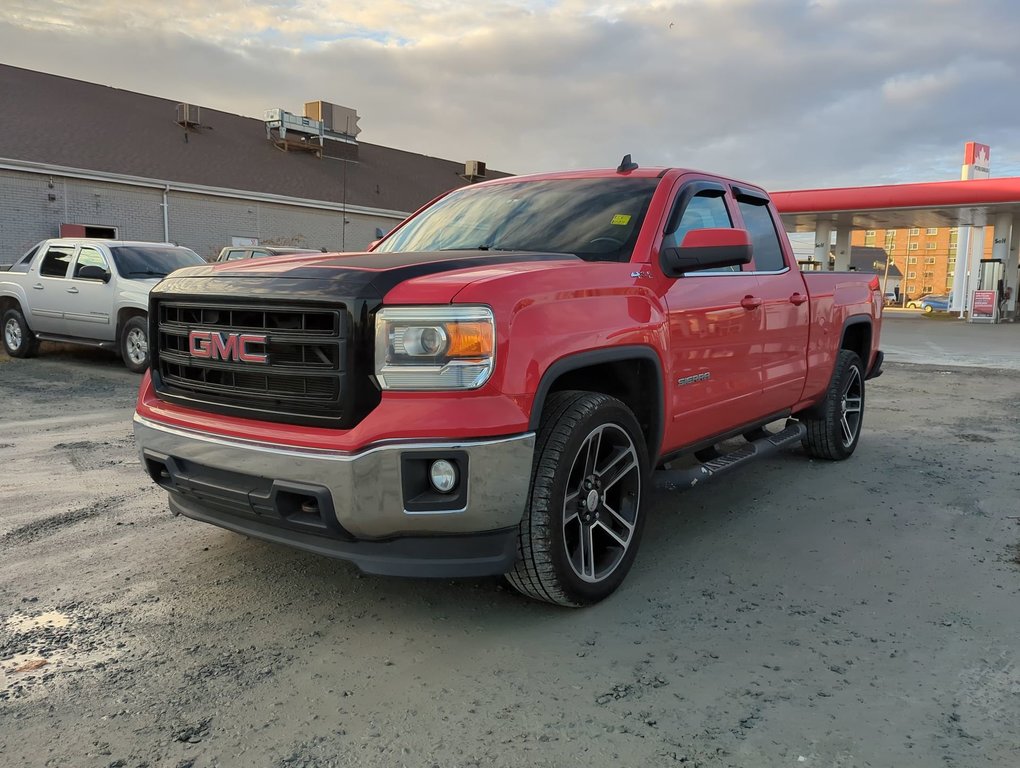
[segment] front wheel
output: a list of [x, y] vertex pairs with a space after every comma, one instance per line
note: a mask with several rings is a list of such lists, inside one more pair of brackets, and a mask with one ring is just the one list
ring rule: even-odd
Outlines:
[[619, 400], [604, 394], [575, 391], [553, 393], [545, 404], [537, 441], [529, 504], [520, 525], [518, 555], [514, 568], [506, 577], [519, 592], [539, 600], [571, 607], [593, 604], [609, 596], [622, 583], [635, 558], [645, 519], [641, 513], [643, 484], [648, 474], [647, 452], [641, 430], [632, 412]]
[[934, 310], [934, 308], [930, 305], [924, 305], [923, 308], [923, 312], [926, 314], [931, 314]]
[[120, 344], [121, 357], [126, 367], [134, 373], [143, 373], [149, 365], [149, 354], [147, 336], [147, 318], [139, 316], [135, 316], [127, 321], [121, 331]]
[[3, 345], [7, 354], [12, 357], [24, 358], [34, 356], [38, 349], [38, 340], [30, 329], [22, 313], [16, 309], [9, 309], [3, 316]]
[[852, 455], [859, 441], [863, 422], [865, 399], [865, 380], [861, 360], [857, 354], [849, 350], [841, 349], [838, 354], [835, 370], [824, 400], [820, 405], [820, 416], [801, 419], [808, 429], [802, 443], [805, 449], [812, 457], [830, 460], [843, 460]]

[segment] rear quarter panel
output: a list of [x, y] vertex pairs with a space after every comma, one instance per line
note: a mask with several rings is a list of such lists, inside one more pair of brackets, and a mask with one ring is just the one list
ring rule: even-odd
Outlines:
[[812, 404], [822, 397], [830, 381], [845, 329], [853, 323], [864, 322], [871, 324], [871, 342], [865, 363], [866, 370], [873, 364], [880, 342], [882, 295], [870, 287], [873, 275], [859, 273], [807, 272], [803, 274], [809, 292], [811, 309], [808, 348], [808, 374], [801, 406]]

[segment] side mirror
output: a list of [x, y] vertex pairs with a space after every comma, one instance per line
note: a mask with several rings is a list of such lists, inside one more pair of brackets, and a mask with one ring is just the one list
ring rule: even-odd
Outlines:
[[749, 234], [746, 230], [729, 228], [707, 228], [691, 230], [687, 233], [679, 247], [666, 247], [660, 251], [660, 266], [667, 277], [678, 277], [689, 272], [746, 264], [750, 262], [752, 257], [752, 248]]
[[375, 237], [377, 240], [381, 239], [385, 236], [386, 232], [380, 227], [376, 227], [375, 232]]
[[78, 270], [77, 277], [83, 279], [99, 280], [107, 284], [111, 278], [111, 273], [102, 267], [95, 265], [85, 265]]

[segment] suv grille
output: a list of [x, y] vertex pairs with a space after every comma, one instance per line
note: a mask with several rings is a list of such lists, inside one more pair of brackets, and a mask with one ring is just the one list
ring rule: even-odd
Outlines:
[[[282, 306], [202, 305], [160, 301], [155, 312], [157, 345], [153, 357], [153, 371], [158, 374], [157, 389], [163, 394], [180, 397], [188, 401], [275, 414], [341, 419], [347, 354], [346, 313], [340, 308], [325, 308]], [[197, 347], [208, 350], [212, 338], [212, 355], [198, 356], [189, 338], [194, 331], [206, 338]], [[252, 354], [254, 360], [246, 362], [239, 349]], [[224, 352], [224, 343], [232, 345]]]

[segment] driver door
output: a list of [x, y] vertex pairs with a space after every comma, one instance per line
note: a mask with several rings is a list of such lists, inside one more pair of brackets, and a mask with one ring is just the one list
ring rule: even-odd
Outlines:
[[[761, 415], [761, 373], [763, 314], [755, 303], [759, 285], [752, 266], [747, 265], [688, 273], [672, 281], [665, 298], [669, 313], [669, 364], [671, 373], [667, 398], [671, 415], [666, 428], [667, 450], [692, 445], [753, 421]], [[721, 184], [711, 181], [692, 181], [681, 187], [663, 236], [663, 247], [679, 245], [686, 233], [694, 229], [734, 226], [736, 218], [729, 190]]]
[[[115, 290], [109, 260], [99, 248], [92, 246], [81, 246], [73, 266], [67, 290], [68, 296], [64, 314], [66, 333], [77, 338], [112, 341], [116, 338], [112, 315]], [[84, 267], [97, 267], [103, 269], [109, 277], [105, 280], [82, 277], [81, 272]]]

